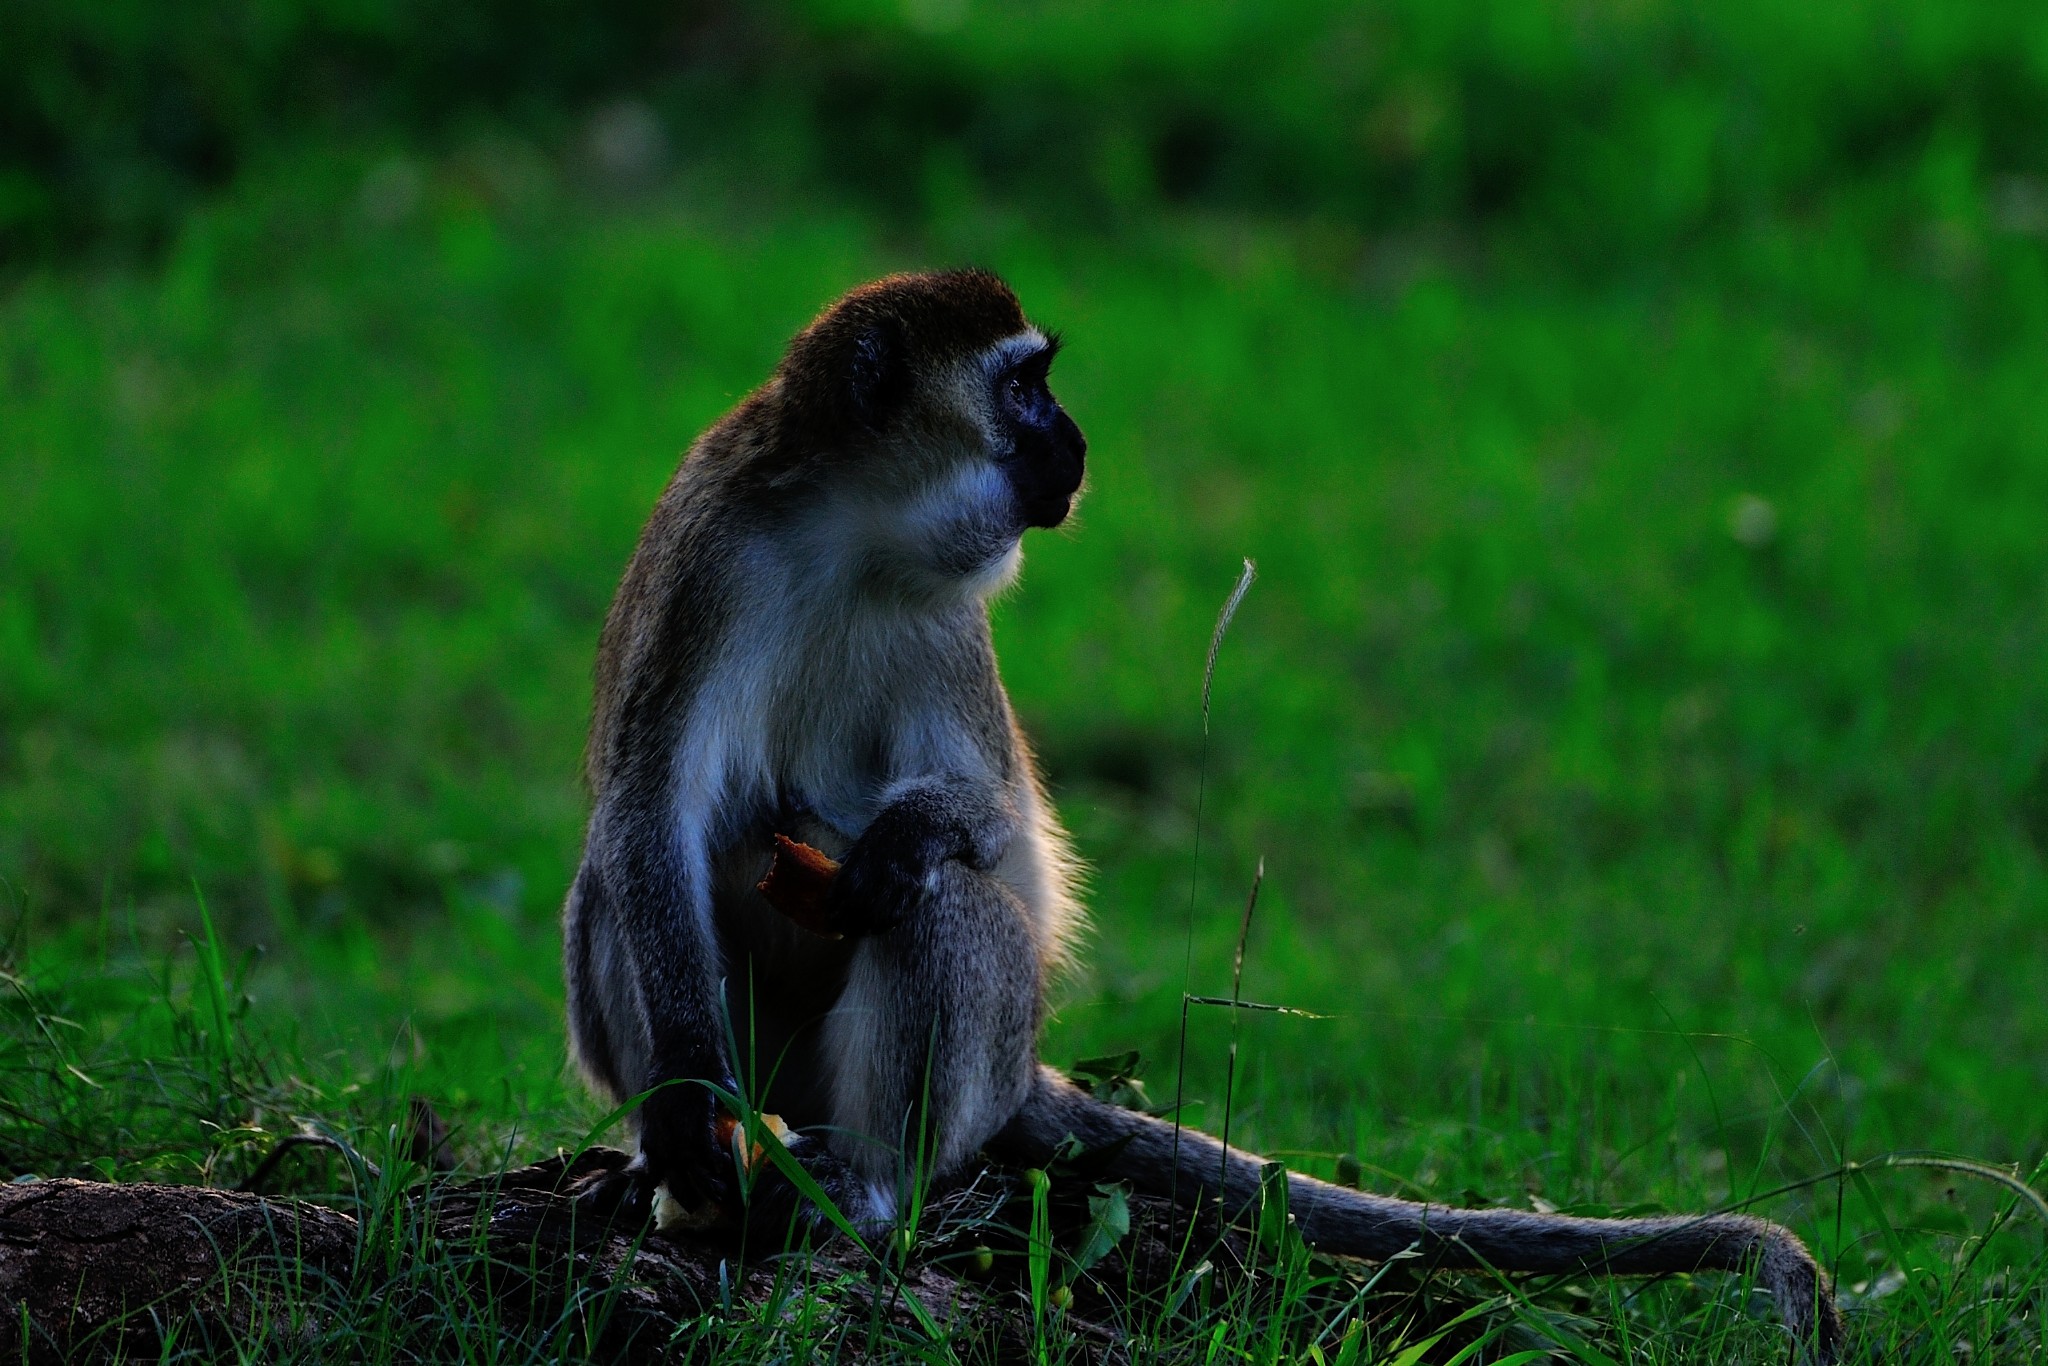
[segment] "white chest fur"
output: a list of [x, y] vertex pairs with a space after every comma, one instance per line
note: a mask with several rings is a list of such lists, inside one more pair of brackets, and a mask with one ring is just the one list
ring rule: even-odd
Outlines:
[[747, 591], [730, 635], [693, 693], [677, 756], [674, 801], [679, 833], [688, 841], [730, 832], [728, 824], [768, 805], [795, 800], [848, 841], [871, 821], [888, 786], [906, 779], [943, 775], [994, 780], [999, 764], [979, 746], [961, 710], [964, 676], [989, 665], [974, 645], [982, 636], [980, 595], [969, 591], [904, 600], [864, 591], [857, 556], [842, 547], [799, 539], [793, 546], [754, 545], [745, 550]]

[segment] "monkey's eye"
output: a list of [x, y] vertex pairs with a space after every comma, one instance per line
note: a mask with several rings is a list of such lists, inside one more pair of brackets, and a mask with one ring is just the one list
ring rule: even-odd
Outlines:
[[1020, 415], [1029, 416], [1048, 398], [1044, 376], [1027, 368], [1005, 375], [1002, 385], [1003, 398], [1011, 409]]
[[1049, 351], [1040, 351], [999, 375], [996, 386], [996, 399], [1016, 421], [1035, 427], [1050, 421], [1056, 406], [1047, 384], [1051, 356]]

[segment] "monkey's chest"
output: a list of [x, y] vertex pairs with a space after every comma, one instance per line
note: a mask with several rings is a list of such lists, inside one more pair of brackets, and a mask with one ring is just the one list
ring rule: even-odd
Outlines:
[[769, 816], [775, 832], [814, 846], [839, 859], [879, 813], [893, 778], [879, 728], [849, 727], [827, 736], [796, 736], [781, 748], [780, 760], [771, 775], [773, 789]]
[[989, 772], [989, 759], [967, 736], [937, 683], [949, 673], [940, 662], [894, 652], [879, 658], [857, 652], [822, 652], [789, 675], [767, 722], [768, 801], [788, 827], [776, 830], [838, 857], [869, 825], [887, 801], [893, 784], [943, 774], [966, 775]]
[[740, 860], [767, 858], [772, 833], [787, 835], [841, 858], [873, 821], [898, 783], [943, 775], [967, 778], [1001, 772], [1000, 755], [990, 754], [988, 737], [962, 719], [963, 704], [1001, 707], [1000, 691], [981, 656], [959, 657], [935, 646], [931, 633], [901, 626], [860, 628], [861, 612], [841, 603], [842, 611], [820, 613], [815, 602], [773, 634], [754, 638], [705, 688], [702, 732], [721, 756], [714, 841], [720, 853], [737, 843]]

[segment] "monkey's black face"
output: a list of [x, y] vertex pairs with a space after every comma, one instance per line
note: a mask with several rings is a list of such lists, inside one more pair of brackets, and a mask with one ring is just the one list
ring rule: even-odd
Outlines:
[[1068, 515], [1083, 479], [1086, 442], [1078, 426], [1065, 412], [1049, 390], [1048, 373], [1058, 345], [1054, 343], [1037, 350], [1000, 372], [996, 379], [996, 400], [1011, 438], [1010, 453], [1002, 464], [1017, 496], [1027, 526], [1048, 528], [1059, 525]]

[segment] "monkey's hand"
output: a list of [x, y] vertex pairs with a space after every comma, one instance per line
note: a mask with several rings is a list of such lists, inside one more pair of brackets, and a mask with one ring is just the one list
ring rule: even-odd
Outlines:
[[930, 892], [941, 863], [962, 854], [961, 842], [914, 807], [900, 804], [885, 808], [853, 844], [833, 878], [824, 902], [826, 932], [850, 936], [880, 935], [903, 921]]
[[654, 1215], [657, 1188], [666, 1187], [669, 1197], [686, 1211], [721, 1212], [738, 1206], [732, 1151], [720, 1127], [718, 1101], [708, 1088], [690, 1083], [665, 1085], [648, 1096], [639, 1113], [639, 1153], [625, 1169], [595, 1174], [578, 1185], [574, 1195], [580, 1205], [594, 1213], [638, 1225]]

